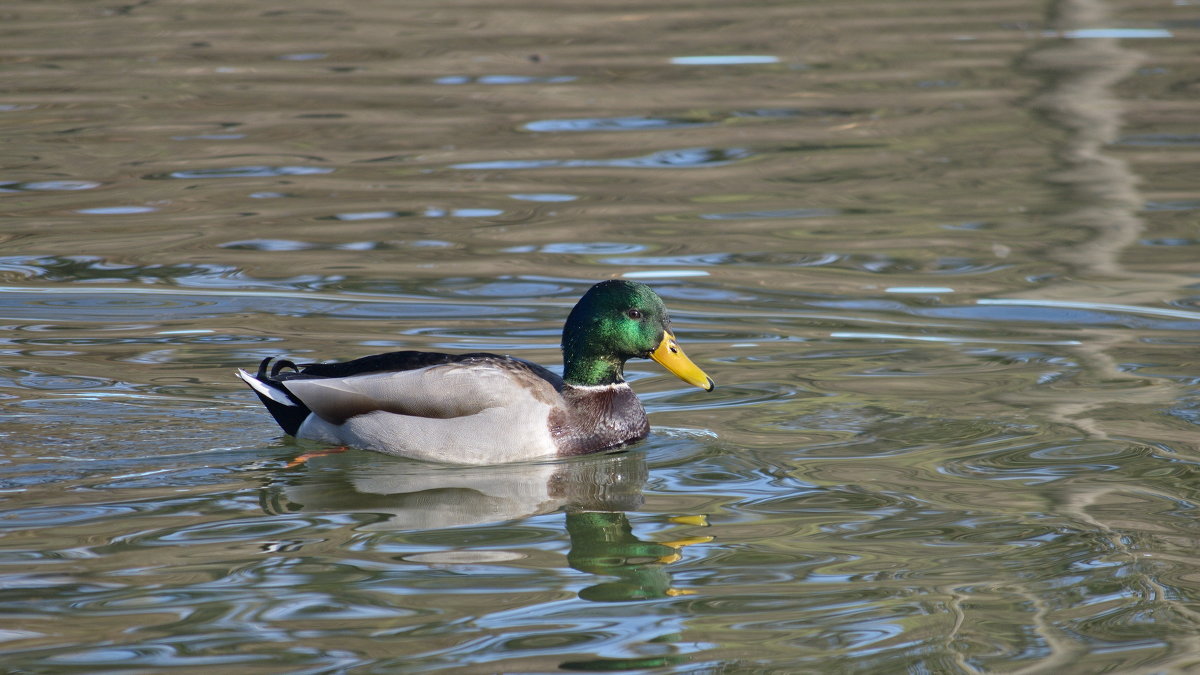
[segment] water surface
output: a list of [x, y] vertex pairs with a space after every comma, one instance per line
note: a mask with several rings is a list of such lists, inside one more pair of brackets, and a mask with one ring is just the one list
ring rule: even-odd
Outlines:
[[[1196, 291], [1196, 21], [1188, 3], [1011, 0], [983, 4], [890, 2], [702, 4], [224, 3], [105, 5], [16, 2], [0, 24], [0, 125], [7, 132], [0, 184], [0, 655], [13, 672], [167, 672], [217, 668], [245, 673], [504, 672], [1169, 672], [1193, 667], [1200, 621], [1196, 558], [1199, 301]], [[649, 362], [631, 361], [627, 374], [650, 410], [653, 436], [625, 453], [484, 469], [428, 465], [357, 451], [293, 462], [321, 446], [284, 437], [232, 373], [263, 358], [346, 359], [392, 349], [497, 350], [558, 367], [558, 334], [568, 308], [597, 279], [639, 278], [667, 299], [681, 342], [720, 385], [712, 394], [689, 388]]]

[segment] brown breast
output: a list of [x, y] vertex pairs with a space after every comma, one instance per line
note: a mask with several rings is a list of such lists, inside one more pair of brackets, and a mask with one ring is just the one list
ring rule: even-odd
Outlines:
[[611, 448], [642, 439], [648, 435], [650, 427], [642, 404], [630, 387], [623, 383], [618, 385], [602, 387], [575, 387], [564, 384], [561, 392], [565, 406], [553, 409], [549, 420], [551, 433], [558, 447], [560, 457], [587, 454]]

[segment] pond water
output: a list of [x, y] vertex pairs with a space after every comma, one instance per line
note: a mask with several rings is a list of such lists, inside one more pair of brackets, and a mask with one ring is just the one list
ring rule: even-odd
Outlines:
[[[469, 673], [595, 671], [666, 672], [1168, 672], [1195, 668], [1200, 650], [1200, 377], [1198, 32], [1195, 2], [1126, 0], [573, 3], [525, 2], [47, 3], [17, 0], [1, 12], [0, 310], [0, 659], [8, 672]], [[687, 353], [719, 383], [712, 394], [688, 387], [649, 362], [632, 361], [627, 372], [651, 413], [652, 437], [621, 454], [484, 468], [429, 465], [358, 451], [293, 462], [321, 446], [284, 437], [233, 372], [269, 356], [341, 360], [394, 349], [507, 352], [558, 368], [558, 336], [567, 310], [594, 281], [615, 276], [649, 282], [666, 300]]]

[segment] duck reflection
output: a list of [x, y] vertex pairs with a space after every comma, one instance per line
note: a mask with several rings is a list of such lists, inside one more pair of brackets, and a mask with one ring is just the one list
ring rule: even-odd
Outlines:
[[566, 523], [571, 542], [568, 563], [575, 569], [589, 573], [616, 576], [617, 580], [598, 584], [581, 590], [579, 595], [582, 599], [600, 602], [617, 602], [660, 598], [690, 593], [673, 587], [666, 565], [681, 559], [680, 548], [690, 544], [711, 541], [712, 537], [699, 537], [664, 543], [642, 541], [636, 537], [625, 514], [618, 512], [577, 512], [567, 511]]
[[[590, 601], [617, 602], [667, 597], [684, 593], [672, 587], [667, 565], [680, 559], [681, 547], [712, 539], [704, 537], [661, 543], [638, 539], [625, 513], [641, 507], [648, 471], [643, 453], [622, 453], [551, 462], [479, 467], [432, 465], [368, 453], [348, 452], [311, 458], [300, 471], [276, 474], [261, 493], [262, 508], [268, 513], [369, 513], [381, 515], [380, 520], [356, 527], [360, 531], [412, 531], [433, 530], [518, 520], [558, 511], [564, 512], [570, 543], [567, 563], [576, 570], [616, 578], [582, 589], [580, 597]], [[676, 521], [695, 525], [704, 523], [699, 517], [685, 517]], [[449, 556], [464, 561], [461, 552]], [[496, 560], [493, 550], [484, 556]]]

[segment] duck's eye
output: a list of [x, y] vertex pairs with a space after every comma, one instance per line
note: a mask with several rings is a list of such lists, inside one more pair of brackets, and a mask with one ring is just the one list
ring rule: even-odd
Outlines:
[[643, 313], [637, 309], [630, 309], [625, 313], [629, 318], [635, 320], [639, 320], [643, 317]]

